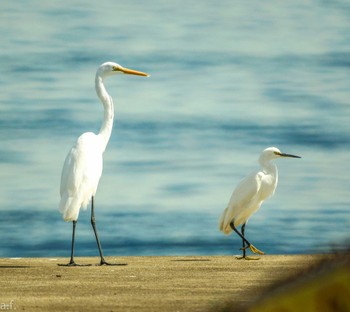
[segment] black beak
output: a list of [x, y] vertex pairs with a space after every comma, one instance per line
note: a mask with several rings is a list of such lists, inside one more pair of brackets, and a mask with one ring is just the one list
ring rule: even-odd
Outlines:
[[299, 156], [293, 155], [291, 154], [281, 153], [280, 156], [283, 157], [299, 158], [302, 158]]

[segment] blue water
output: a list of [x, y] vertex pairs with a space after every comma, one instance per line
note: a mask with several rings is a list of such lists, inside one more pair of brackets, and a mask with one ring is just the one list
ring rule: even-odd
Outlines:
[[[108, 60], [151, 74], [150, 78], [121, 76], [111, 78], [105, 83], [116, 105], [116, 119], [112, 136], [105, 154], [104, 172], [96, 198], [96, 220], [106, 255], [198, 255], [239, 253], [240, 240], [233, 235], [226, 237], [217, 230], [218, 218], [225, 207], [236, 184], [249, 172], [256, 169], [258, 154], [267, 146], [276, 146], [285, 152], [300, 155], [302, 159], [278, 159], [280, 179], [276, 193], [249, 222], [246, 233], [248, 238], [268, 254], [285, 253], [317, 253], [342, 248], [349, 238], [350, 214], [349, 186], [350, 156], [350, 4], [346, 1], [275, 1], [261, 2], [203, 1], [195, 6], [187, 1], [168, 2], [152, 0], [147, 2], [106, 0], [97, 2], [75, 1], [48, 2], [36, 1], [7, 1], [0, 4], [0, 143], [0, 257], [47, 256], [70, 256], [71, 223], [64, 223], [58, 211], [60, 173], [66, 153], [79, 135], [86, 131], [98, 131], [103, 113], [94, 90], [94, 75], [99, 64]], [[89, 220], [89, 212], [81, 212], [77, 228], [76, 255], [98, 255]]]

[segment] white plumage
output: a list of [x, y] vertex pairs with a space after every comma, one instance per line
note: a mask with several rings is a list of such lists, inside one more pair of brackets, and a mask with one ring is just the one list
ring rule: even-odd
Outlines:
[[86, 209], [92, 197], [95, 196], [100, 178], [102, 173], [103, 165], [103, 148], [101, 138], [93, 133], [89, 132], [81, 135], [78, 139], [76, 143], [71, 149], [66, 158], [62, 172], [60, 192], [61, 198], [59, 205], [59, 209], [62, 214], [65, 221], [75, 221], [78, 219], [80, 208]]
[[[265, 200], [273, 195], [276, 189], [278, 181], [278, 170], [276, 165], [271, 160], [281, 157], [288, 157], [301, 158], [297, 156], [283, 153], [278, 149], [274, 147], [269, 147], [262, 152], [259, 158], [259, 162], [261, 166], [261, 170], [251, 173], [241, 181], [233, 192], [227, 207], [224, 210], [219, 221], [219, 229], [227, 235], [235, 230], [237, 234], [241, 236], [243, 241], [243, 248], [245, 248], [245, 242], [253, 252], [262, 253], [247, 241], [244, 236], [244, 227], [248, 220], [260, 207]], [[242, 224], [242, 233], [237, 232], [236, 228]], [[245, 259], [245, 249], [244, 250], [243, 256]]]
[[106, 62], [99, 67], [96, 73], [95, 80], [95, 86], [96, 92], [104, 107], [104, 119], [98, 134], [88, 132], [81, 135], [69, 152], [65, 160], [62, 171], [60, 189], [61, 199], [59, 205], [59, 209], [63, 216], [64, 221], [73, 221], [73, 228], [71, 258], [69, 265], [76, 265], [74, 261], [74, 246], [75, 228], [79, 215], [80, 207], [86, 208], [91, 200], [91, 221], [95, 235], [101, 258], [100, 264], [109, 264], [104, 260], [102, 250], [95, 225], [94, 206], [93, 200], [97, 190], [103, 167], [103, 154], [110, 138], [113, 126], [114, 112], [113, 100], [106, 90], [104, 84], [105, 78], [117, 74], [127, 74], [143, 76], [148, 76], [148, 74], [141, 72], [125, 68], [116, 63], [110, 62]]

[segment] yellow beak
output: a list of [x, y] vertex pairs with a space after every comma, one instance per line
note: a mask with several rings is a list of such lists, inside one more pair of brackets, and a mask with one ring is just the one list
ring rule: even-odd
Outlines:
[[124, 68], [122, 68], [119, 70], [125, 74], [136, 75], [149, 77], [150, 75], [146, 73], [139, 71], [134, 70], [126, 68], [122, 67]]

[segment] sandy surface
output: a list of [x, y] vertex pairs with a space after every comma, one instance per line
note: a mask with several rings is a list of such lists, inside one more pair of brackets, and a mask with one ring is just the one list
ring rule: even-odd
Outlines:
[[95, 265], [82, 267], [67, 267], [57, 266], [58, 263], [66, 263], [70, 259], [30, 258], [24, 258], [16, 259], [0, 258], [0, 307], [20, 311], [165, 311], [214, 311], [220, 308], [226, 300], [239, 304], [252, 301], [264, 291], [267, 286], [280, 279], [294, 275], [304, 267], [314, 263], [321, 258], [317, 255], [301, 255], [275, 256], [262, 256], [259, 261], [236, 260], [233, 256], [183, 257], [108, 257], [107, 261], [128, 264], [124, 266], [95, 266], [99, 258], [76, 258], [76, 263], [90, 263]]

